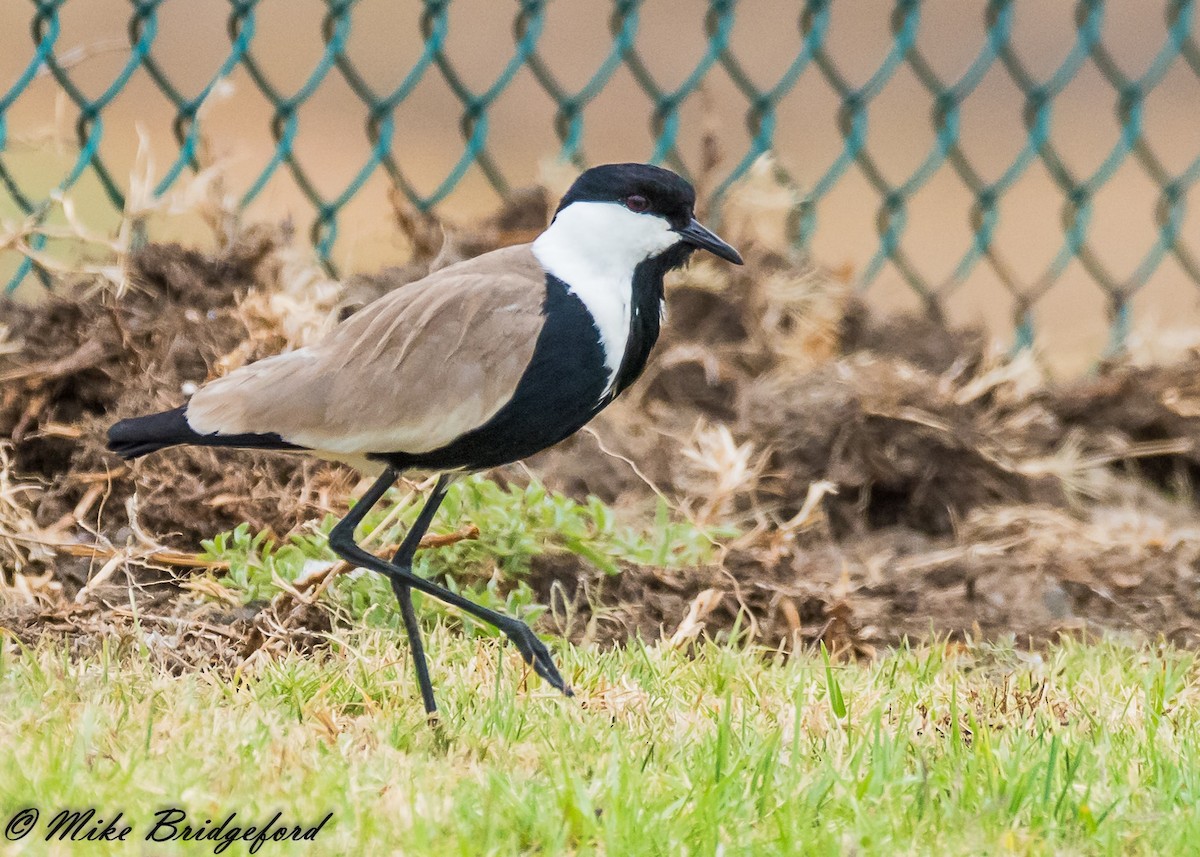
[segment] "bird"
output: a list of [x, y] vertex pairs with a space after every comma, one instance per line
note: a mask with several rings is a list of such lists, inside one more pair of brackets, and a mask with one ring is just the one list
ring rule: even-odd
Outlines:
[[[455, 477], [520, 461], [573, 435], [638, 379], [659, 336], [665, 313], [664, 276], [701, 249], [740, 266], [739, 252], [695, 219], [695, 188], [673, 171], [649, 164], [617, 162], [582, 171], [563, 196], [548, 226], [530, 243], [498, 249], [443, 268], [372, 301], [313, 344], [248, 364], [201, 386], [184, 406], [117, 422], [107, 432], [108, 449], [127, 460], [179, 445], [286, 451], [350, 463], [378, 477], [327, 536], [331, 551], [352, 565], [372, 570], [389, 578], [403, 619], [425, 712], [436, 717], [437, 705], [411, 596], [413, 588], [458, 608], [503, 632], [537, 674], [565, 695], [573, 695], [546, 647], [526, 623], [483, 606], [414, 573], [412, 558]], [[437, 474], [433, 487], [390, 563], [354, 542], [355, 528], [403, 474], [409, 470]]]

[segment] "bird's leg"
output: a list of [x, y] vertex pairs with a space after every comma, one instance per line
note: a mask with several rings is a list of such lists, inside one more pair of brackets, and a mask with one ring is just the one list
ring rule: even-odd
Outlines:
[[414, 574], [410, 569], [394, 565], [377, 557], [354, 542], [353, 535], [358, 524], [394, 483], [399, 476], [394, 469], [388, 468], [344, 518], [332, 530], [329, 537], [330, 548], [341, 558], [358, 567], [367, 568], [385, 575], [394, 581], [432, 596], [494, 626], [513, 642], [526, 662], [551, 685], [569, 696], [574, 695], [554, 664], [547, 647], [525, 623], [477, 604], [456, 593]]
[[[421, 695], [427, 715], [434, 715], [437, 708], [419, 627], [411, 596], [411, 587], [393, 575], [390, 579], [393, 590], [398, 600], [409, 641]], [[421, 510], [392, 559], [392, 565], [411, 571], [413, 559], [422, 539], [453, 480], [453, 476], [442, 474], [439, 478]]]

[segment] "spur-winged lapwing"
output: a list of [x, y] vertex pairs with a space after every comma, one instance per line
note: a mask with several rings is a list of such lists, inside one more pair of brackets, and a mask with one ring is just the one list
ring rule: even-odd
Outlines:
[[[295, 451], [384, 469], [381, 476], [330, 534], [329, 545], [344, 560], [388, 576], [399, 601], [426, 711], [437, 709], [409, 589], [416, 588], [497, 627], [516, 645], [524, 659], [555, 688], [571, 694], [545, 646], [525, 623], [480, 606], [412, 572], [413, 556], [455, 474], [490, 468], [523, 459], [572, 435], [637, 379], [659, 334], [664, 308], [664, 274], [682, 265], [697, 247], [740, 265], [739, 253], [694, 219], [694, 188], [671, 171], [644, 164], [611, 164], [587, 170], [571, 185], [548, 228], [531, 244], [504, 248], [445, 268], [378, 299], [340, 324], [320, 343], [249, 364], [203, 386], [187, 404], [171, 411], [118, 422], [108, 431], [109, 449], [128, 459], [179, 444]], [[353, 542], [355, 527], [406, 470], [434, 471], [442, 474], [390, 564]]]

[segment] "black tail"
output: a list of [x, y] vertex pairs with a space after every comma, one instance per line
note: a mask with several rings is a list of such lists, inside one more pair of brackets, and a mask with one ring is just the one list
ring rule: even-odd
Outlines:
[[186, 405], [166, 412], [123, 420], [113, 425], [108, 432], [108, 449], [125, 459], [132, 459], [175, 445], [191, 445], [281, 450], [295, 450], [304, 448], [284, 441], [276, 434], [203, 435], [194, 431], [187, 422], [185, 415]]

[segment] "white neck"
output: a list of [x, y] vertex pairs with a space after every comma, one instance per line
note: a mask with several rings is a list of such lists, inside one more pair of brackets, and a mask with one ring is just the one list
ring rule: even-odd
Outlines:
[[605, 355], [610, 389], [623, 359], [630, 328], [633, 274], [639, 264], [676, 244], [681, 239], [662, 217], [632, 212], [618, 203], [594, 202], [574, 202], [559, 212], [550, 226], [532, 243], [532, 250], [542, 267], [565, 284], [569, 291], [579, 298], [593, 317]]

